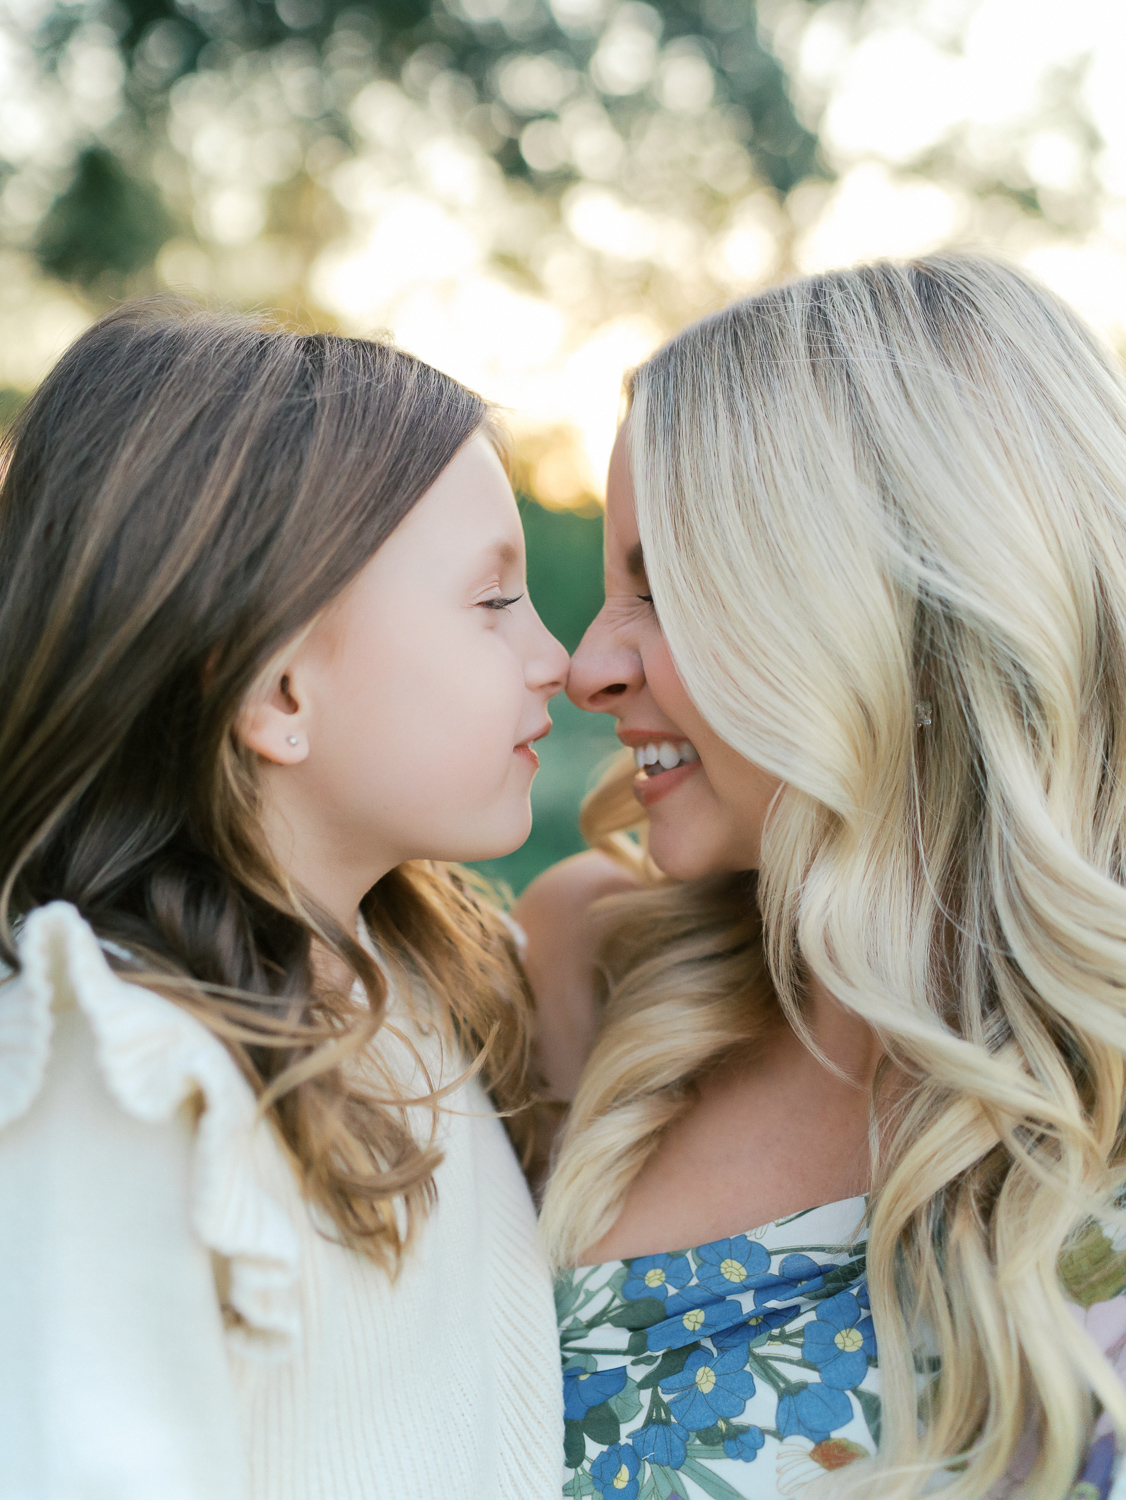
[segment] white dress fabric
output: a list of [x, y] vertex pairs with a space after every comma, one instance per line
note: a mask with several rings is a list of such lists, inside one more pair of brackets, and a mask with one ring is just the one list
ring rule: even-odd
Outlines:
[[[335, 1241], [301, 1196], [293, 1167], [225, 1047], [185, 1010], [114, 975], [92, 931], [72, 907], [58, 902], [30, 913], [20, 935], [21, 973], [0, 986], [0, 1500], [557, 1500], [563, 1445], [561, 1379], [549, 1275], [538, 1249], [532, 1203], [507, 1138], [479, 1084], [464, 1081], [445, 1099], [437, 1138], [445, 1156], [435, 1175], [438, 1199], [395, 1278]], [[456, 1079], [462, 1060], [444, 1059], [437, 1038], [394, 1001], [391, 1018], [437, 1079]], [[405, 1083], [422, 1082], [410, 1047], [385, 1028], [376, 1039], [381, 1059]]]

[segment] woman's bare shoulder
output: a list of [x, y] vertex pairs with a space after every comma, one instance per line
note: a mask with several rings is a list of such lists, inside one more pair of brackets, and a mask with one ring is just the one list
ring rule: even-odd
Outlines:
[[556, 1096], [570, 1099], [598, 1029], [598, 990], [596, 974], [598, 931], [590, 909], [604, 897], [639, 890], [644, 882], [622, 864], [597, 851], [586, 851], [552, 866], [533, 881], [515, 904], [512, 915], [527, 935], [525, 964], [539, 1014], [540, 1065]]
[[640, 889], [642, 882], [640, 877], [606, 854], [595, 850], [588, 850], [563, 860], [545, 870], [528, 886], [513, 908], [513, 916], [530, 934], [533, 928], [546, 924], [552, 931], [561, 919], [583, 917], [594, 902], [608, 895]]

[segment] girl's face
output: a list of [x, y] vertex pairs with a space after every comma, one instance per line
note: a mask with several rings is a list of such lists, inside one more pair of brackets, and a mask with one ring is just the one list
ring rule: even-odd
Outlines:
[[647, 764], [638, 767], [633, 791], [649, 815], [649, 851], [656, 864], [669, 875], [683, 879], [758, 867], [764, 821], [781, 782], [737, 753], [709, 727], [690, 700], [678, 676], [651, 601], [639, 537], [627, 450], [628, 421], [619, 431], [608, 474], [605, 541], [605, 604], [585, 635], [573, 659], [566, 691], [583, 710], [612, 713], [618, 721], [617, 737]]
[[530, 788], [538, 762], [533, 744], [551, 728], [546, 701], [563, 688], [568, 655], [541, 623], [526, 592], [523, 531], [511, 487], [490, 442], [480, 433], [468, 442], [354, 580], [277, 670], [266, 695], [247, 706], [240, 722], [241, 735], [261, 756], [270, 844], [297, 880], [332, 908], [347, 913], [384, 872], [408, 859], [469, 860], [499, 856], [521, 845], [531, 829]]

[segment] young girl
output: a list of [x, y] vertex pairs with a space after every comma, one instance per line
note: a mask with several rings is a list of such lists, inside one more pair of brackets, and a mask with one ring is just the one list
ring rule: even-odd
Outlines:
[[[774, 290], [688, 329], [637, 372], [607, 491], [606, 604], [575, 656], [568, 691], [586, 709], [613, 714], [631, 758], [588, 807], [589, 836], [628, 862], [622, 830], [643, 818], [651, 866], [587, 855], [544, 876], [520, 905], [557, 1083], [564, 1087], [598, 1025], [543, 1207], [544, 1232], [558, 1263], [569, 1494], [628, 1500], [770, 1500], [802, 1494], [1055, 1500], [1106, 1495], [1126, 1397], [1106, 1358], [1124, 1336], [1121, 1200], [1126, 1176], [1126, 391], [1120, 368], [1060, 303], [1016, 271], [968, 256], [837, 272]], [[607, 890], [634, 885], [608, 908], [601, 949], [590, 906]], [[609, 990], [600, 1015], [596, 966]]]
[[64, 357], [20, 417], [0, 495], [0, 944], [10, 972], [0, 994], [0, 1495], [9, 1500], [454, 1500], [547, 1500], [559, 1487], [560, 1394], [549, 1279], [536, 1250], [532, 1207], [494, 1103], [520, 1139], [528, 1015], [503, 921], [445, 861], [500, 855], [527, 837], [535, 750], [567, 661], [526, 598], [521, 525], [485, 405], [453, 381], [386, 344], [275, 331], [248, 322], [160, 306], [124, 309], [93, 327]]

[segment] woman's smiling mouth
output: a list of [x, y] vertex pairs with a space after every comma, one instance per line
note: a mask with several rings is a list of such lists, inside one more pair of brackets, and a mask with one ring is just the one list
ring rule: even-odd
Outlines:
[[644, 745], [638, 745], [634, 751], [636, 767], [648, 777], [655, 777], [672, 770], [681, 765], [693, 764], [699, 760], [698, 751], [687, 741], [679, 742], [666, 739], [651, 741]]
[[667, 732], [619, 731], [619, 738], [633, 750], [637, 771], [633, 784], [634, 797], [645, 807], [649, 807], [676, 789], [696, 771], [700, 764], [699, 754], [691, 743], [680, 736], [670, 737]]

